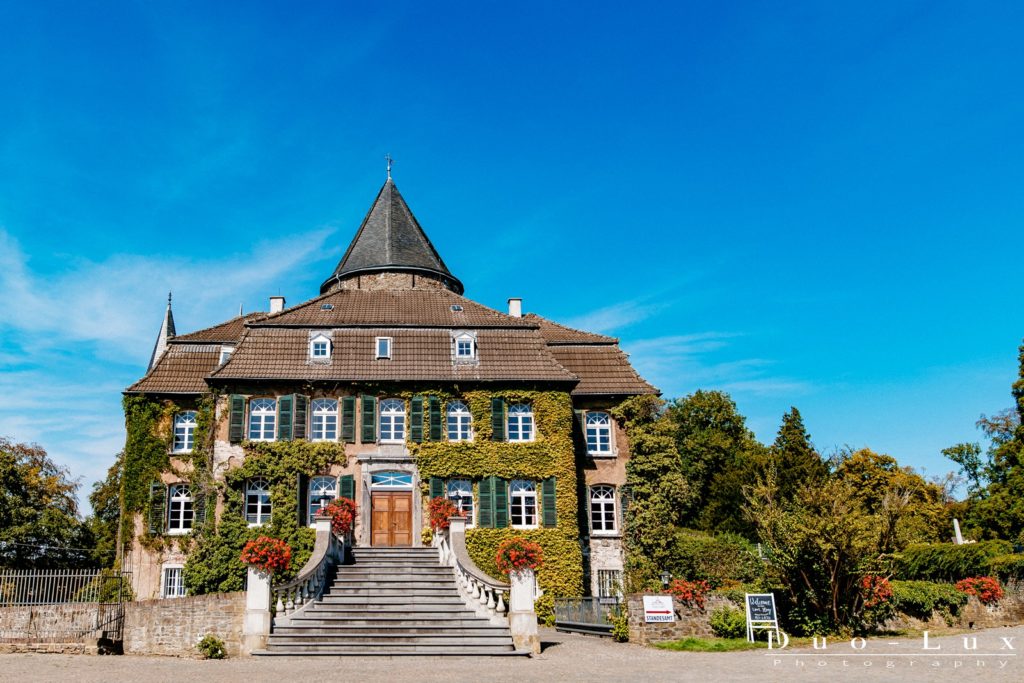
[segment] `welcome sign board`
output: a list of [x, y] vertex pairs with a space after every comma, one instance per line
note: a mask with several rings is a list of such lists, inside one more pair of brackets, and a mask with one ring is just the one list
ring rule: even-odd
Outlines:
[[745, 595], [745, 607], [747, 627], [747, 638], [749, 642], [754, 642], [754, 633], [755, 629], [774, 630], [777, 641], [779, 638], [778, 617], [773, 593], [763, 594], [749, 594]]

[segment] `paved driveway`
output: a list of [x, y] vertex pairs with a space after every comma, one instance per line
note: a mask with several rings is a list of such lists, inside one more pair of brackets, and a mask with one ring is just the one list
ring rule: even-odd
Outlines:
[[57, 655], [0, 655], [0, 681], [57, 681], [64, 683], [123, 681], [140, 681], [145, 683], [197, 681], [212, 683], [231, 681], [281, 683], [292, 681], [342, 681], [361, 682], [434, 681], [449, 683], [492, 681], [697, 681], [707, 683], [722, 681], [818, 681], [839, 682], [970, 681], [1000, 682], [1024, 680], [1024, 666], [1018, 648], [1024, 648], [1024, 627], [979, 631], [966, 637], [977, 638], [977, 650], [964, 650], [964, 636], [947, 636], [929, 641], [929, 646], [942, 648], [924, 651], [922, 639], [878, 639], [867, 641], [862, 649], [853, 649], [849, 642], [829, 642], [826, 650], [751, 651], [732, 653], [688, 653], [664, 651], [544, 630], [545, 651], [537, 658], [439, 659], [422, 657], [382, 658], [244, 658], [219, 661], [190, 660], [156, 657], [96, 657]]

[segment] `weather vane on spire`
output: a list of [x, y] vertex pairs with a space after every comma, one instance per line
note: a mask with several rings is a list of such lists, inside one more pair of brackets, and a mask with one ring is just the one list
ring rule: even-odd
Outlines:
[[393, 158], [388, 154], [385, 155], [387, 174], [387, 178], [391, 180], [391, 170], [393, 162]]

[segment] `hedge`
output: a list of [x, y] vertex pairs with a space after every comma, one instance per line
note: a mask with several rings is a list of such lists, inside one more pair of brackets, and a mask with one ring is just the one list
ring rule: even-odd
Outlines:
[[999, 556], [1006, 555], [1012, 552], [1012, 546], [1008, 541], [992, 540], [960, 545], [945, 543], [911, 545], [896, 558], [896, 574], [899, 579], [954, 582], [969, 577], [989, 574], [992, 560]]
[[988, 574], [997, 576], [1002, 582], [1019, 581], [1024, 580], [1024, 554], [1009, 554], [996, 556], [990, 561]]
[[950, 584], [925, 581], [897, 581], [890, 582], [893, 593], [892, 607], [897, 611], [913, 617], [926, 620], [932, 616], [933, 612], [938, 611], [948, 618], [958, 613], [959, 609], [967, 602], [968, 596]]

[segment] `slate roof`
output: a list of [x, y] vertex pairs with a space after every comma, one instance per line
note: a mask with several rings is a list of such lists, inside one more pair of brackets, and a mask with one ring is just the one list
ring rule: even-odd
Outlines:
[[[250, 379], [298, 379], [310, 381], [423, 381], [462, 382], [470, 381], [551, 382], [575, 383], [576, 377], [560, 365], [548, 351], [544, 340], [535, 329], [482, 329], [477, 332], [478, 362], [457, 362], [453, 359], [451, 330], [428, 328], [353, 328], [332, 330], [332, 356], [329, 364], [308, 359], [309, 330], [300, 328], [254, 327], [249, 329], [230, 360], [212, 375], [211, 380]], [[392, 359], [374, 360], [375, 337], [393, 337]]]
[[[520, 318], [514, 318], [449, 291], [441, 289], [409, 289], [405, 290], [336, 290], [253, 323], [258, 326], [308, 326], [331, 327], [353, 326], [474, 327], [512, 327], [536, 329], [537, 324]], [[451, 310], [454, 305], [463, 310]]]
[[254, 322], [268, 316], [263, 312], [255, 312], [233, 318], [217, 325], [179, 336], [172, 340], [172, 343], [192, 342], [217, 343], [226, 343], [237, 342], [242, 336], [247, 322]]
[[399, 192], [390, 176], [380, 191], [352, 241], [332, 275], [321, 286], [321, 294], [341, 279], [359, 274], [385, 271], [412, 272], [425, 272], [442, 276], [459, 295], [464, 291], [462, 283], [451, 274]]
[[130, 393], [184, 393], [191, 394], [205, 392], [208, 388], [205, 379], [219, 364], [220, 345], [200, 344], [171, 344], [154, 367], [140, 380], [126, 390]]

